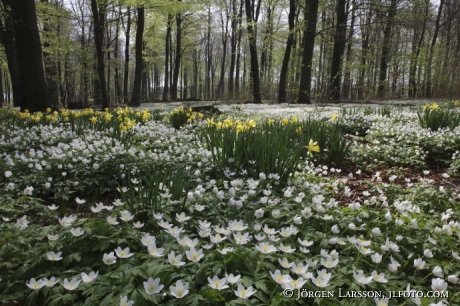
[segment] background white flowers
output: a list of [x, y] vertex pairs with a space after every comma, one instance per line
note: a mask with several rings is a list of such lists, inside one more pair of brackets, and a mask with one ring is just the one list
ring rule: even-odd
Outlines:
[[[302, 160], [288, 182], [282, 182], [277, 173], [258, 173], [252, 177], [241, 169], [224, 169], [222, 178], [217, 175], [212, 158], [213, 152], [203, 145], [197, 133], [204, 128], [206, 122], [196, 122], [177, 131], [158, 121], [150, 121], [132, 128], [130, 137], [116, 138], [109, 129], [78, 133], [64, 124], [32, 126], [28, 130], [1, 127], [0, 148], [4, 148], [0, 168], [4, 173], [0, 198], [0, 241], [9, 241], [0, 250], [2, 261], [0, 295], [8, 302], [17, 299], [18, 292], [26, 292], [22, 302], [35, 292], [43, 305], [50, 303], [65, 305], [73, 300], [77, 303], [117, 305], [176, 303], [176, 299], [206, 305], [222, 302], [235, 305], [239, 299], [249, 299], [252, 304], [290, 304], [282, 295], [282, 288], [306, 288], [310, 290], [377, 290], [386, 292], [404, 290], [408, 283], [413, 290], [449, 292], [458, 286], [460, 267], [458, 253], [459, 217], [455, 167], [460, 155], [451, 155], [442, 172], [426, 171], [430, 156], [424, 147], [434, 145], [430, 154], [459, 147], [459, 131], [448, 130], [433, 132], [420, 129], [413, 111], [401, 110], [400, 115], [389, 118], [359, 110], [357, 114], [340, 115], [339, 124], [350, 133], [362, 135], [352, 141], [351, 162], [343, 172], [335, 166], [314, 164], [311, 159]], [[341, 109], [328, 107], [321, 112], [308, 110], [325, 120]], [[407, 298], [389, 299], [389, 306], [410, 303]], [[281, 119], [298, 113], [281, 114], [278, 109], [269, 115]], [[455, 306], [459, 297], [452, 294], [450, 303]], [[374, 300], [368, 299], [361, 305], [375, 305]], [[41, 294], [53, 286], [53, 295]], [[257, 125], [268, 119], [259, 115]], [[235, 116], [229, 113], [233, 120], [247, 120]], [[312, 299], [307, 302], [313, 305], [320, 302]], [[173, 167], [180, 167], [181, 173], [175, 172]], [[330, 300], [335, 306], [342, 301]]]

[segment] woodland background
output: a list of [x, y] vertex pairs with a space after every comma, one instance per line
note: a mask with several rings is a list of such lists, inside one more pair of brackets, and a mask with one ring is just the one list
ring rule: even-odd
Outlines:
[[266, 101], [310, 103], [314, 100], [349, 101], [396, 98], [452, 98], [460, 94], [460, 0], [285, 0], [26, 0], [22, 1], [2, 0], [0, 26], [2, 47], [0, 61], [0, 101], [33, 111], [64, 107], [77, 108], [98, 105], [105, 107], [116, 104], [136, 106], [145, 101], [208, 100], [248, 101], [259, 103]]

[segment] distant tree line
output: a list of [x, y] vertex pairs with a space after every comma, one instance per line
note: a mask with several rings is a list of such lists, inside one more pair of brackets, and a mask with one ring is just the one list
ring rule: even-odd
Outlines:
[[3, 49], [0, 58], [0, 102], [9, 102], [31, 111], [43, 110], [48, 107], [85, 107], [95, 104], [104, 108], [118, 103], [136, 106], [145, 101], [206, 100], [226, 100], [235, 102], [273, 100], [280, 102], [310, 103], [314, 100], [341, 101], [398, 98], [454, 98], [460, 95], [460, 0], [300, 0], [214, 0], [210, 1], [172, 0], [3, 0], [0, 9], [0, 37]]

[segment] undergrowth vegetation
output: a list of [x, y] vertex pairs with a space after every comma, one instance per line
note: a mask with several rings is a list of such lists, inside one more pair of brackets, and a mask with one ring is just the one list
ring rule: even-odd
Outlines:
[[[234, 107], [220, 115], [198, 113], [183, 107], [171, 111], [118, 109], [100, 112], [91, 110], [38, 113], [34, 114], [13, 112], [3, 115], [0, 127], [0, 189], [0, 304], [41, 305], [210, 305], [459, 305], [460, 243], [459, 203], [460, 135], [458, 106], [455, 101], [447, 105], [429, 104], [423, 109], [397, 106], [300, 108], [265, 106], [263, 111], [255, 106]], [[350, 299], [353, 292], [367, 293], [367, 298]], [[311, 295], [297, 299], [303, 290]], [[317, 294], [328, 291], [327, 298]]]

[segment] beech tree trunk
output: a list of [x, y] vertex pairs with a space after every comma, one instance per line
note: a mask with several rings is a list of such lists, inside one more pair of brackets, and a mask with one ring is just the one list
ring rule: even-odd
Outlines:
[[384, 33], [380, 65], [379, 82], [377, 96], [383, 98], [387, 89], [388, 85], [387, 76], [387, 71], [389, 58], [391, 47], [392, 29], [394, 25], [394, 18], [396, 14], [397, 0], [391, 0], [390, 6], [388, 12], [387, 22], [385, 26]]
[[172, 84], [171, 89], [171, 100], [177, 100], [178, 98], [178, 81], [180, 69], [181, 59], [181, 51], [182, 45], [181, 47], [182, 35], [182, 15], [178, 13], [177, 15], [176, 13], [176, 49], [174, 63], [174, 67]]
[[165, 55], [165, 78], [164, 83], [163, 96], [162, 101], [165, 102], [169, 101], [169, 72], [170, 68], [169, 67], [169, 61], [171, 46], [170, 47], [171, 35], [171, 31], [172, 15], [170, 14], [168, 15], [167, 26], [166, 36]]
[[224, 83], [225, 72], [226, 60], [227, 52], [228, 30], [228, 18], [227, 16], [225, 27], [224, 26], [224, 19], [221, 13], [222, 38], [222, 58], [221, 65], [219, 82], [217, 88], [217, 95], [216, 95], [218, 99], [222, 99], [224, 96]]
[[[428, 18], [429, 11], [429, 7], [430, 3], [429, 0], [424, 0], [424, 17], [421, 32], [419, 37], [418, 33], [419, 29], [418, 28], [418, 24], [414, 26], [414, 37], [412, 45], [412, 54], [410, 62], [409, 77], [409, 94], [408, 92], [409, 97], [414, 98], [417, 96], [418, 86], [416, 80], [416, 76], [418, 61], [422, 45], [426, 31], [426, 26]], [[418, 0], [417, 2], [415, 5], [419, 4]]]
[[329, 98], [333, 100], [340, 100], [341, 92], [342, 66], [342, 61], [345, 49], [346, 41], [346, 29], [347, 21], [346, 4], [347, 0], [337, 0], [336, 11], [337, 18], [335, 30], [334, 41], [333, 53], [332, 58], [330, 80], [330, 91]]
[[236, 9], [237, 9], [236, 4], [236, 0], [232, 0], [231, 3], [232, 5], [231, 10], [232, 8], [231, 29], [231, 47], [229, 75], [228, 84], [228, 96], [231, 100], [233, 98], [234, 90], [234, 78], [236, 58], [237, 35], [238, 31], [237, 32], [237, 27], [238, 23]]
[[17, 88], [21, 93], [19, 103], [21, 111], [28, 110], [31, 112], [43, 111], [52, 106], [48, 97], [46, 82], [43, 65], [42, 48], [37, 23], [37, 18], [34, 0], [15, 1], [9, 0], [3, 0], [4, 4], [10, 7], [14, 30], [19, 83]]
[[[16, 42], [14, 32], [13, 23], [13, 19], [10, 13], [5, 13], [5, 25], [0, 18], [0, 32], [2, 40], [6, 55], [8, 68], [10, 74], [12, 91], [13, 91], [13, 102], [15, 107], [20, 107], [21, 93], [19, 89], [19, 75], [17, 58], [16, 51]], [[4, 9], [5, 12], [8, 12], [12, 9], [7, 1], [3, 1]]]
[[104, 3], [100, 3], [98, 4], [97, 0], [91, 0], [91, 7], [93, 15], [94, 26], [96, 51], [97, 61], [97, 67], [99, 79], [100, 94], [101, 98], [102, 106], [102, 110], [109, 107], [109, 103], [108, 99], [106, 82], [105, 75], [105, 69], [103, 49], [104, 25], [104, 11], [100, 9], [103, 7]]
[[356, 18], [356, 4], [355, 0], [353, 0], [352, 5], [352, 14], [348, 37], [346, 57], [345, 64], [345, 69], [344, 80], [342, 90], [342, 97], [346, 99], [350, 98], [349, 97], [349, 94], [351, 90], [351, 73], [352, 53], [352, 49], [354, 30], [354, 26]]
[[299, 90], [296, 102], [302, 104], [311, 104], [311, 77], [313, 52], [314, 48], [314, 44], [316, 33], [316, 29], [318, 8], [319, 0], [305, 0], [305, 8], [304, 13], [306, 22], [304, 31], [303, 48], [302, 62], [300, 78]]
[[136, 106], [134, 107], [140, 106], [141, 84], [142, 79], [143, 61], [142, 54], [143, 46], [143, 42], [144, 22], [145, 10], [143, 6], [137, 7], [137, 18], [136, 43], [135, 47], [136, 63], [135, 70], [134, 83], [131, 102], [131, 106]]
[[[118, 59], [119, 61], [119, 38], [120, 24], [118, 20], [116, 24], [116, 29], [114, 45], [114, 60], [115, 58], [117, 64], [116, 65], [114, 71], [114, 78], [115, 96], [116, 101], [118, 104], [120, 103], [121, 95], [120, 77]], [[121, 6], [119, 6], [118, 14], [118, 18], [121, 18]]]
[[[253, 25], [256, 20], [254, 17], [254, 5], [253, 1], [249, 0], [245, 0], [245, 6], [247, 25], [248, 38], [249, 42], [250, 60], [250, 65], [252, 82], [253, 96], [253, 103], [262, 103], [261, 99], [260, 88], [260, 80], [259, 69], [257, 48], [256, 41], [256, 32]], [[259, 6], [261, 1], [259, 0]]]
[[[51, 47], [49, 42], [44, 42], [44, 49], [43, 55], [44, 59], [45, 75], [47, 84], [48, 96], [51, 104], [55, 108], [60, 108], [60, 100], [58, 78], [57, 70], [56, 66], [56, 62], [52, 55], [46, 49]], [[47, 33], [51, 33], [50, 24], [50, 20], [49, 16], [44, 19], [43, 25], [43, 32]], [[48, 0], [40, 0], [48, 5], [50, 5]]]
[[434, 47], [436, 43], [438, 34], [439, 34], [440, 25], [440, 21], [442, 13], [444, 2], [444, 0], [440, 0], [438, 12], [435, 24], [435, 28], [432, 40], [430, 47], [427, 65], [426, 74], [426, 87], [425, 96], [426, 98], [430, 98], [432, 94], [432, 74], [431, 76], [433, 58], [434, 52]]
[[239, 32], [238, 30], [237, 49], [236, 61], [235, 82], [235, 91], [237, 95], [238, 98], [240, 94], [240, 73], [241, 53], [241, 44], [242, 32], [243, 30], [241, 24], [242, 26], [242, 16], [243, 6], [244, 0], [241, 0], [240, 8], [238, 16], [238, 24]]
[[126, 39], [125, 44], [125, 52], [124, 73], [124, 80], [123, 87], [124, 103], [127, 105], [129, 102], [128, 88], [129, 72], [129, 55], [130, 57], [129, 50], [130, 33], [131, 27], [131, 11], [129, 6], [128, 5], [127, 12], [127, 23], [125, 35]]
[[296, 0], [289, 0], [290, 5], [288, 18], [289, 30], [288, 38], [286, 43], [286, 47], [283, 59], [280, 75], [280, 79], [278, 93], [278, 103], [285, 103], [287, 94], [286, 88], [288, 67], [289, 67], [289, 62], [291, 53], [292, 45], [294, 41], [294, 33], [296, 5]]

